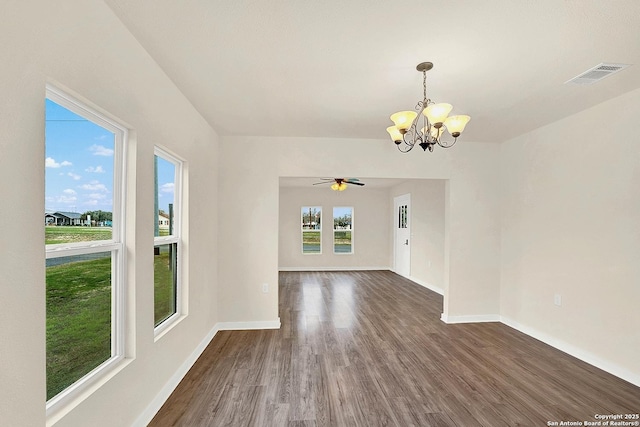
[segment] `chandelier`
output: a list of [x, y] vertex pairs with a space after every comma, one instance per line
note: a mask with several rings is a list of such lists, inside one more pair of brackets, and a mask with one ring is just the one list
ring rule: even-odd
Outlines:
[[[431, 153], [436, 144], [444, 148], [449, 148], [453, 146], [469, 121], [471, 116], [465, 115], [447, 116], [453, 108], [451, 104], [443, 103], [436, 104], [426, 97], [426, 72], [434, 67], [430, 61], [417, 64], [416, 70], [423, 73], [423, 100], [417, 103], [415, 111], [402, 111], [391, 115], [390, 119], [394, 122], [394, 126], [387, 127], [387, 131], [400, 151], [405, 153], [410, 151], [417, 143], [424, 151], [428, 149]], [[447, 141], [443, 139], [445, 128], [454, 139]]]

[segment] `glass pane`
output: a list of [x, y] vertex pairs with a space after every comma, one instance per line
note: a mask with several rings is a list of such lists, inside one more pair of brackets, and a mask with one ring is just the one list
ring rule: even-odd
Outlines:
[[321, 253], [321, 231], [303, 231], [303, 253], [307, 254], [308, 253]]
[[302, 230], [321, 230], [321, 207], [303, 207], [301, 212], [302, 214]]
[[155, 156], [155, 212], [157, 212], [157, 216], [155, 224], [155, 237], [162, 236], [175, 235], [174, 228], [175, 183], [176, 167], [173, 163], [159, 156]]
[[46, 244], [56, 244], [82, 241], [111, 240], [113, 200], [113, 182], [115, 134], [48, 99], [45, 103], [46, 124], [45, 129], [45, 213], [44, 219], [46, 240]]
[[46, 357], [47, 401], [111, 357], [111, 330], [112, 252], [96, 253], [46, 259]]
[[335, 230], [334, 233], [334, 253], [352, 253], [352, 231], [339, 231]]
[[352, 222], [353, 212], [353, 208], [349, 207], [333, 207], [334, 247], [334, 253], [352, 253], [352, 231], [353, 226]]
[[177, 243], [159, 245], [154, 247], [154, 318], [155, 326], [157, 326], [176, 312], [177, 290]]
[[399, 219], [398, 228], [407, 228], [408, 222], [408, 206], [406, 205], [401, 205], [403, 206], [399, 206]]
[[333, 211], [334, 223], [334, 230], [348, 230], [352, 229], [352, 211], [353, 211], [351, 207], [334, 207]]

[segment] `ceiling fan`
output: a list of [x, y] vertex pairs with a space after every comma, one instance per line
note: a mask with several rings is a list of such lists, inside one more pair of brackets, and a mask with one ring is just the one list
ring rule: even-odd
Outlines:
[[353, 178], [320, 178], [321, 182], [314, 183], [313, 185], [332, 184], [331, 189], [335, 191], [343, 191], [347, 188], [347, 184], [351, 184], [360, 186], [364, 186], [364, 183], [359, 182], [359, 179]]

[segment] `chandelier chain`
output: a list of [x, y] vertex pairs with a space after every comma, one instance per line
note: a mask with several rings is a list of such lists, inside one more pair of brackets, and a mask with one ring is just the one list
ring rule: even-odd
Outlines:
[[425, 104], [427, 99], [426, 90], [426, 71], [423, 71], [423, 99], [425, 102]]

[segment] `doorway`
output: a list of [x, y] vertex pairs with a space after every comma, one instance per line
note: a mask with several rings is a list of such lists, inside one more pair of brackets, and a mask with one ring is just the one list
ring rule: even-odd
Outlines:
[[410, 193], [394, 197], [394, 272], [400, 275], [408, 278], [411, 273], [411, 266], [410, 262], [411, 246], [410, 219], [410, 212], [411, 198]]

